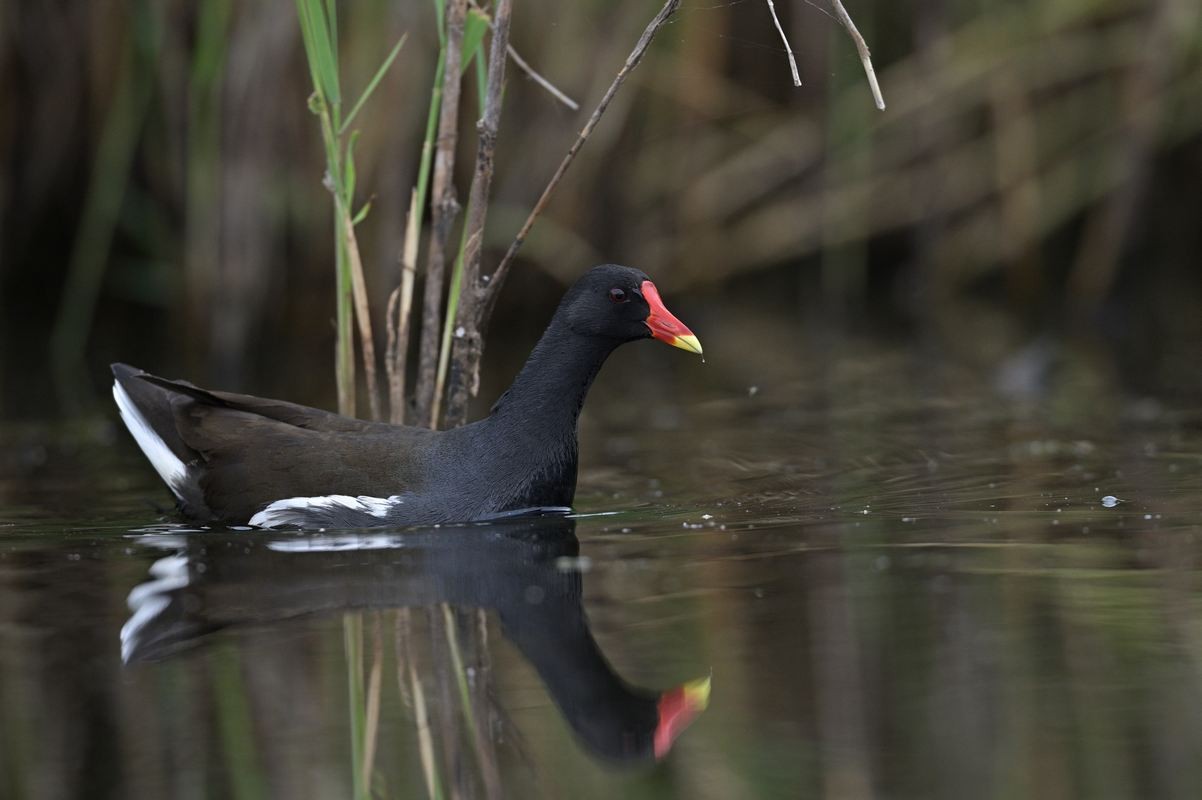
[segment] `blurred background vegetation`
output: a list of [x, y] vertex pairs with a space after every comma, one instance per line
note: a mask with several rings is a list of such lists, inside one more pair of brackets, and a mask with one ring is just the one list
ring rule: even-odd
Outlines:
[[[1160, 341], [1200, 337], [1202, 214], [1202, 20], [1194, 0], [933, 0], [912, 4], [857, 0], [848, 7], [872, 49], [888, 109], [876, 112], [854, 49], [842, 28], [817, 4], [791, 0], [775, 3], [798, 58], [803, 86], [796, 89], [766, 3], [755, 0], [686, 0], [589, 141], [523, 251], [493, 325], [482, 402], [494, 396], [506, 343], [521, 358], [567, 283], [594, 262], [638, 265], [654, 276], [675, 310], [704, 309], [703, 342], [730, 335], [721, 312], [732, 305], [784, 315], [798, 331], [868, 329], [937, 337], [993, 357], [1001, 347], [1064, 334], [1098, 336], [1148, 373], [1182, 369], [1158, 359]], [[5, 3], [0, 10], [0, 336], [0, 414], [20, 418], [95, 408], [109, 361], [118, 359], [215, 385], [333, 406], [333, 249], [320, 133], [305, 103], [312, 90], [292, 0], [235, 3], [230, 0], [53, 0]], [[510, 41], [525, 60], [583, 106], [573, 113], [515, 68], [509, 74], [484, 262], [494, 264], [659, 3], [648, 0], [523, 0], [516, 4]], [[359, 201], [375, 198], [358, 234], [376, 315], [396, 283], [407, 201], [416, 173], [437, 49], [434, 3], [361, 0], [339, 6], [341, 58], [348, 85], [363, 86], [405, 32], [409, 41], [356, 122]], [[456, 182], [464, 200], [476, 141], [465, 123]], [[478, 115], [471, 70], [462, 97], [465, 120]]]

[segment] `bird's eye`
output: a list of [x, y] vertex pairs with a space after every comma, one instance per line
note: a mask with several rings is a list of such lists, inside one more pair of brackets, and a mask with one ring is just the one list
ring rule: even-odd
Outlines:
[[627, 293], [624, 290], [614, 287], [609, 292], [609, 297], [612, 302], [617, 303], [623, 303], [628, 301]]

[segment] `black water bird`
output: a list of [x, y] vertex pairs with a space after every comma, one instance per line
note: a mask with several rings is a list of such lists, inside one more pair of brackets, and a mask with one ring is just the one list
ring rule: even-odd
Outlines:
[[700, 341], [664, 305], [655, 286], [642, 271], [607, 264], [590, 270], [569, 289], [522, 370], [485, 419], [456, 429], [440, 431], [359, 420], [279, 400], [202, 389], [187, 382], [162, 379], [123, 364], [115, 364], [113, 393], [123, 420], [188, 517], [266, 527], [334, 528], [443, 523], [486, 519], [529, 509], [571, 507], [577, 478], [577, 420], [588, 389], [608, 355], [622, 343], [651, 337], [700, 355]]
[[444, 603], [496, 612], [502, 631], [538, 673], [549, 694], [580, 741], [597, 757], [626, 762], [664, 758], [675, 739], [707, 707], [710, 683], [708, 677], [662, 691], [633, 686], [617, 674], [592, 636], [582, 602], [583, 581], [580, 569], [570, 568], [580, 553], [572, 519], [560, 516], [508, 520], [485, 525], [448, 526], [436, 531], [334, 533], [261, 540], [248, 552], [243, 534], [147, 536], [140, 541], [172, 551], [150, 567], [151, 580], [134, 588], [128, 598], [132, 614], [121, 630], [122, 659], [128, 664], [166, 659], [203, 645], [213, 634], [230, 629], [269, 629], [308, 617], [374, 609], [436, 607]]

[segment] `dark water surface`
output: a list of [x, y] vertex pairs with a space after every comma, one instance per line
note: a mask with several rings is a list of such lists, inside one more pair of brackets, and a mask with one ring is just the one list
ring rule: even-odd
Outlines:
[[[1199, 797], [1202, 783], [1202, 407], [1188, 392], [1122, 390], [1101, 369], [1016, 362], [1000, 372], [935, 366], [913, 354], [875, 352], [761, 385], [733, 382], [654, 403], [604, 380], [584, 422], [579, 518], [465, 528], [308, 534], [190, 530], [170, 523], [147, 503], [166, 501], [150, 470], [112, 420], [66, 429], [8, 427], [0, 459], [0, 797], [304, 798], [377, 797], [1083, 797]], [[658, 762], [640, 732], [659, 692], [712, 673], [710, 704]]]

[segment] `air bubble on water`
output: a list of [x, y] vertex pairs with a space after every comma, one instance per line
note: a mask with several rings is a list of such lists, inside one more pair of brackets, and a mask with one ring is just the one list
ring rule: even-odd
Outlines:
[[766, 595], [763, 589], [759, 587], [754, 589], [754, 596], [761, 599]]
[[458, 326], [454, 332], [455, 338], [460, 339], [466, 335], [466, 331], [464, 326]]
[[1101, 504], [1107, 508], [1112, 508], [1117, 506], [1121, 501], [1115, 496], [1111, 495], [1107, 495], [1101, 498]]
[[713, 519], [713, 515], [707, 513], [700, 517], [704, 520], [708, 520]]
[[749, 397], [754, 397], [759, 391], [759, 387], [754, 385], [748, 387], [747, 391]]
[[1153, 518], [1151, 514], [1145, 514], [1143, 518], [1145, 519], [1143, 520], [1152, 520], [1152, 518]]

